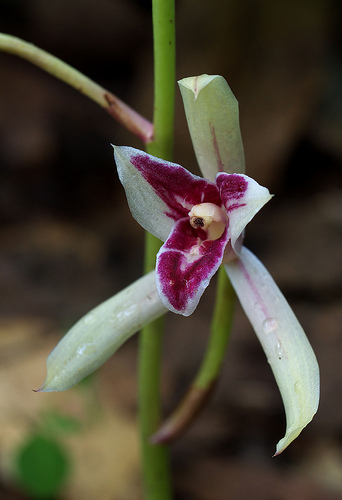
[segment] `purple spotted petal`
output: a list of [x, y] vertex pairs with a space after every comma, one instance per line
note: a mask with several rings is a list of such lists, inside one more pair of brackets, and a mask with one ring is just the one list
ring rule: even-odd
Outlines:
[[115, 147], [115, 158], [120, 179], [125, 189], [131, 212], [134, 218], [148, 231], [165, 241], [169, 234], [175, 221], [185, 217], [194, 205], [204, 202], [209, 202], [221, 206], [221, 202], [218, 189], [215, 183], [194, 175], [179, 165], [162, 160], [130, 147]]
[[226, 208], [229, 219], [229, 235], [231, 239], [231, 243], [234, 250], [238, 252], [236, 244], [237, 240], [247, 225], [255, 215], [272, 197], [267, 188], [260, 186], [254, 179], [242, 174], [233, 174], [219, 173], [216, 178], [216, 182], [220, 192], [222, 202]]
[[222, 262], [224, 252], [228, 239], [227, 228], [218, 240], [206, 240], [206, 234], [203, 230], [192, 228], [187, 217], [176, 222], [169, 237], [160, 250], [157, 256], [156, 275], [157, 290], [162, 301], [167, 308], [173, 312], [188, 316], [194, 311], [206, 287]]

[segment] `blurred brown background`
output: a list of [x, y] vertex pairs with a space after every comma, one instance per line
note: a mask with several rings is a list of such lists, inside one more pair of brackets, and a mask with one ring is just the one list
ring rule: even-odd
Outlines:
[[[246, 244], [263, 260], [299, 317], [319, 359], [322, 381], [321, 407], [313, 422], [282, 456], [271, 459], [277, 441], [284, 435], [285, 419], [281, 399], [263, 353], [250, 326], [238, 305], [227, 362], [215, 397], [187, 435], [171, 449], [177, 500], [235, 500], [342, 499], [342, 404], [341, 399], [342, 311], [341, 306], [342, 254], [342, 110], [341, 3], [337, 0], [178, 0], [177, 9], [178, 78], [204, 73], [223, 74], [239, 101], [248, 173], [276, 195], [247, 229]], [[136, 339], [132, 339], [96, 375], [89, 390], [77, 388], [62, 394], [34, 394], [30, 389], [39, 387], [45, 376], [45, 358], [62, 334], [88, 310], [140, 276], [142, 264], [143, 231], [131, 217], [115, 169], [109, 142], [143, 147], [100, 108], [60, 82], [18, 58], [0, 52], [0, 494], [1, 499], [26, 499], [13, 482], [13, 463], [17, 447], [40, 423], [45, 412], [52, 408], [81, 421], [82, 433], [62, 438], [73, 462], [70, 478], [59, 499], [131, 500], [140, 498], [138, 443], [136, 433]], [[0, 4], [0, 31], [24, 38], [70, 63], [152, 119], [152, 46], [150, 4], [147, 0], [57, 0], [2, 0]], [[206, 343], [215, 287], [210, 286], [195, 314], [187, 319], [169, 315], [165, 342], [164, 391], [165, 413], [172, 410], [196, 372]], [[179, 96], [177, 96], [175, 161], [196, 172], [196, 165]]]

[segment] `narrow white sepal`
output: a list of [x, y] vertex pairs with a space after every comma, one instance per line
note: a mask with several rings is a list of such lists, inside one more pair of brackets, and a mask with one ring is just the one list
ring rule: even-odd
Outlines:
[[145, 325], [167, 312], [157, 293], [155, 279], [155, 271], [152, 271], [95, 308], [78, 321], [61, 340], [49, 356], [47, 360], [47, 376], [43, 385], [37, 392], [64, 391], [74, 386], [104, 363], [128, 338], [138, 331]]
[[238, 102], [224, 78], [218, 75], [205, 75], [185, 78], [178, 82], [184, 105], [188, 125], [197, 160], [203, 176], [208, 179], [213, 181], [217, 173], [221, 171], [228, 173], [244, 173], [245, 165], [243, 145], [240, 131]]
[[305, 426], [311, 421], [317, 410], [319, 401], [319, 368], [315, 355], [307, 338], [292, 310], [271, 276], [259, 260], [243, 246], [238, 258], [225, 265], [227, 273], [238, 296], [244, 310], [254, 328], [272, 369], [284, 403], [286, 415], [286, 434], [277, 444], [275, 456], [280, 454], [300, 433]]
[[174, 223], [172, 219], [166, 215], [169, 208], [156, 193], [149, 183], [131, 162], [131, 157], [136, 155], [150, 157], [155, 161], [171, 165], [175, 165], [170, 162], [151, 156], [144, 152], [128, 146], [113, 146], [114, 150], [114, 156], [120, 180], [125, 190], [129, 207], [133, 217], [144, 229], [163, 241], [167, 239]]

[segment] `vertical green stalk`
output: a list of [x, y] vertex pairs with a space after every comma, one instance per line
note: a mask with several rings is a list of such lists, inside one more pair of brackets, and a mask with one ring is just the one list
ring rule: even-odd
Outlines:
[[201, 366], [196, 376], [181, 402], [173, 412], [163, 423], [153, 437], [153, 442], [158, 443], [171, 443], [186, 431], [196, 418], [200, 412], [206, 405], [215, 387], [221, 371], [229, 341], [233, 318], [235, 302], [235, 295], [234, 291], [223, 266], [221, 266], [218, 273], [215, 305], [212, 319], [210, 336], [207, 348]]
[[[168, 450], [166, 446], [151, 444], [149, 438], [157, 429], [161, 421], [160, 376], [163, 323], [162, 318], [143, 328], [140, 335], [139, 356], [139, 411], [144, 495], [146, 500], [168, 500], [172, 499]], [[172, 160], [173, 147], [174, 107], [175, 83], [175, 11], [174, 0], [152, 0], [153, 19], [154, 55], [154, 140], [147, 145], [147, 152], [161, 158]], [[161, 242], [147, 232], [145, 247], [145, 273], [155, 268], [155, 258]]]
[[175, 101], [175, 29], [175, 11], [174, 0], [152, 0], [153, 29], [154, 47], [154, 115], [153, 119], [154, 127], [154, 136], [153, 141], [148, 144], [147, 149], [148, 153], [171, 161], [173, 154], [174, 103]]
[[200, 369], [192, 385], [198, 389], [207, 390], [215, 382], [219, 375], [222, 367], [227, 348], [230, 338], [235, 306], [235, 293], [223, 265], [219, 268], [215, 304], [211, 325], [211, 334], [205, 356]]

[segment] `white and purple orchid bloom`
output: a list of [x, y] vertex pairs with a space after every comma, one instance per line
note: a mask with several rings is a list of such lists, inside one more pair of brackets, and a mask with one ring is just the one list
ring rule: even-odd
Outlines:
[[272, 369], [284, 402], [287, 424], [285, 436], [277, 445], [276, 454], [280, 454], [312, 419], [317, 410], [319, 398], [319, 369], [314, 353], [295, 315], [270, 275], [258, 259], [242, 245], [244, 227], [271, 197], [268, 190], [244, 174], [244, 157], [239, 125], [238, 104], [227, 83], [221, 76], [203, 76], [183, 79], [179, 82], [190, 132], [199, 166], [205, 178], [195, 176], [179, 165], [156, 158], [129, 147], [115, 147], [115, 157], [120, 179], [125, 189], [132, 215], [145, 229], [164, 241], [157, 257], [156, 272], [150, 273], [96, 308], [79, 321], [58, 344], [47, 360], [47, 377], [41, 391], [65, 390], [73, 386], [97, 368], [113, 354], [123, 342], [141, 327], [169, 310], [187, 316], [194, 311], [213, 274], [223, 264], [245, 311], [260, 341]]
[[116, 163], [120, 179], [124, 187], [132, 215], [145, 229], [165, 242], [157, 255], [156, 270], [156, 282], [159, 296], [164, 304], [170, 311], [188, 316], [193, 313], [206, 287], [224, 259], [228, 261], [233, 257], [238, 246], [238, 239], [249, 221], [271, 197], [267, 189], [258, 185], [254, 180], [242, 174], [229, 174], [219, 171], [214, 182], [194, 175], [179, 165], [156, 158], [138, 150], [124, 146], [114, 147]]

